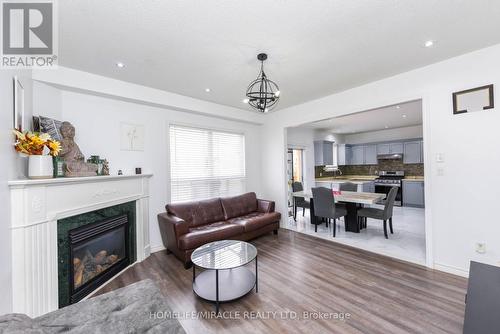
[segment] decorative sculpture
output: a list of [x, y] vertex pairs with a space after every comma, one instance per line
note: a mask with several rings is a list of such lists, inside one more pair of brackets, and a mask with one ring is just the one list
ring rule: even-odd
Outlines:
[[85, 162], [85, 158], [79, 147], [74, 140], [75, 134], [75, 127], [69, 122], [63, 122], [60, 129], [63, 140], [61, 142], [62, 148], [59, 156], [63, 158], [65, 163], [65, 176], [70, 177], [93, 176], [97, 175], [98, 168], [97, 164]]

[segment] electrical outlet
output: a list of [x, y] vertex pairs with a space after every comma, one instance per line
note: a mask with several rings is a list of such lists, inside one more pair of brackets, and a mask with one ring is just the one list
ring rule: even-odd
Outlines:
[[486, 253], [486, 244], [483, 242], [480, 242], [476, 243], [475, 249], [477, 253], [482, 254]]

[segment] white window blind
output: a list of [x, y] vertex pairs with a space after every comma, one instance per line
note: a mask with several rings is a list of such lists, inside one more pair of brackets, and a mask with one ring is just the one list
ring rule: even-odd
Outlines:
[[240, 194], [245, 192], [245, 137], [241, 134], [213, 130], [173, 125], [170, 128], [171, 192], [171, 202], [179, 202]]

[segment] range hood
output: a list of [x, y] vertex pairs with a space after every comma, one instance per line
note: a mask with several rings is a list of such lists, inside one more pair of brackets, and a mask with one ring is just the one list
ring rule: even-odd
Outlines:
[[401, 160], [403, 158], [403, 154], [380, 154], [382, 155], [377, 155], [377, 159], [380, 160]]

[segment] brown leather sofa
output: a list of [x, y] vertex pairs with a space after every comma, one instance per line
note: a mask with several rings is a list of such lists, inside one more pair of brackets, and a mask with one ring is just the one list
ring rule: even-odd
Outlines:
[[167, 212], [158, 215], [158, 220], [163, 243], [168, 253], [172, 253], [184, 263], [185, 268], [189, 268], [191, 264], [190, 257], [192, 252], [198, 247], [209, 242], [226, 239], [249, 240], [272, 231], [277, 235], [281, 214], [274, 211], [275, 205], [273, 201], [257, 199], [255, 193], [251, 192], [238, 196], [172, 204], [166, 206]]

